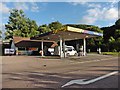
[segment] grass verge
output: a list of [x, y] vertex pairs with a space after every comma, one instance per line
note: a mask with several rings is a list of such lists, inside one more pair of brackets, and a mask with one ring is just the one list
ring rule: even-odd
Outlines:
[[120, 52], [102, 52], [103, 55], [113, 55], [117, 56], [120, 55]]

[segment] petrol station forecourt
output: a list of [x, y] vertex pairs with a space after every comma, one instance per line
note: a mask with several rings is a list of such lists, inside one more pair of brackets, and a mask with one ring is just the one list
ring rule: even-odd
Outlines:
[[[86, 56], [86, 40], [87, 38], [102, 37], [103, 35], [104, 34], [92, 31], [84, 30], [82, 29], [69, 26], [65, 26], [59, 30], [55, 30], [45, 33], [32, 37], [31, 40], [35, 40], [33, 39], [37, 40], [41, 40], [41, 44], [42, 54], [41, 56], [44, 56], [43, 52], [44, 46], [44, 42], [43, 44], [44, 40], [49, 40], [57, 42], [59, 41], [60, 43], [60, 58], [66, 57], [65, 54], [65, 41], [75, 40], [82, 39], [83, 39], [83, 56]], [[62, 47], [63, 49], [63, 56], [62, 53]]]
[[[48, 58], [50, 57], [42, 58], [38, 56], [11, 56], [9, 59], [9, 56], [3, 56], [3, 79], [2, 84], [3, 82], [3, 88], [40, 88], [44, 90], [44, 88], [68, 88], [89, 88], [94, 87], [99, 88], [101, 87], [106, 88], [110, 87], [113, 88], [117, 88], [118, 86], [117, 81], [118, 79], [116, 74], [118, 73], [118, 67], [117, 69], [118, 62], [117, 57], [105, 55], [97, 54], [91, 54], [84, 57], [75, 58], [57, 59], [56, 58], [52, 59]], [[84, 55], [86, 55], [86, 39], [95, 37], [104, 36], [102, 35], [104, 34], [91, 31], [84, 30], [67, 26], [65, 30], [63, 29], [58, 31], [50, 32], [31, 38], [33, 40], [35, 39], [41, 42], [42, 52], [43, 50], [44, 42], [49, 39], [51, 42], [51, 40], [56, 41], [54, 42], [60, 41], [60, 56], [61, 58], [65, 58], [65, 56], [62, 56], [62, 49], [65, 45], [65, 41], [76, 39], [83, 39], [84, 45]], [[93, 81], [95, 82], [88, 84], [90, 85], [82, 85], [78, 83], [74, 82], [75, 81], [81, 80], [81, 78], [88, 80], [86, 82]], [[70, 81], [74, 84], [68, 84], [69, 82]], [[44, 54], [41, 55], [44, 57]], [[103, 78], [102, 80], [99, 78]], [[111, 84], [109, 83], [107, 82], [111, 82]], [[107, 78], [104, 77], [108, 76], [107, 77]], [[103, 70], [101, 71], [98, 70]], [[115, 71], [113, 72], [110, 71]]]

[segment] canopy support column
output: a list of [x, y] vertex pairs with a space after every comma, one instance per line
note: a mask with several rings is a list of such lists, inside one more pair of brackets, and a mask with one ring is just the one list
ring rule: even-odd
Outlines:
[[41, 55], [43, 58], [44, 54], [44, 50], [43, 52], [44, 47], [43, 49], [44, 44], [43, 43], [43, 39], [41, 43], [42, 55]]
[[62, 41], [63, 43], [61, 36], [60, 38], [60, 58], [62, 58]]
[[63, 47], [64, 59], [66, 57], [65, 52], [65, 40], [63, 40]]
[[83, 55], [86, 56], [86, 38], [84, 38], [83, 41], [84, 45], [83, 43]]

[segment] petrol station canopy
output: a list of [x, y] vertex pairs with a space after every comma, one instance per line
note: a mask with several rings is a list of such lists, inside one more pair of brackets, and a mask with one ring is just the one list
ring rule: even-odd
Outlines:
[[103, 34], [101, 33], [96, 32], [92, 31], [84, 30], [82, 29], [69, 26], [65, 26], [65, 27], [59, 30], [55, 30], [45, 33], [39, 35], [31, 38], [32, 39], [46, 40], [50, 40], [59, 41], [60, 39], [61, 38], [65, 40], [65, 41], [79, 39], [90, 38], [94, 37], [103, 36]]
[[44, 47], [42, 46], [44, 46], [43, 42], [45, 41], [43, 40], [51, 40], [56, 42], [60, 41], [60, 57], [62, 58], [63, 57], [62, 52], [63, 49], [64, 57], [66, 57], [65, 54], [65, 48], [62, 47], [65, 47], [65, 41], [75, 40], [79, 39], [83, 39], [83, 53], [85, 57], [86, 53], [86, 38], [89, 38], [103, 36], [103, 34], [101, 33], [96, 32], [92, 31], [84, 30], [79, 28], [75, 28], [70, 26], [64, 26], [64, 27], [58, 30], [54, 30], [46, 33], [41, 34], [31, 38], [32, 39], [38, 40], [42, 40], [41, 44], [42, 52], [42, 56], [44, 56], [43, 51]]

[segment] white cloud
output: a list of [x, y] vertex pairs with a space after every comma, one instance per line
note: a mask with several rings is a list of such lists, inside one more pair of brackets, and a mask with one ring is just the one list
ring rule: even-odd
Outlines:
[[[113, 6], [114, 4], [119, 2], [119, 0], [66, 0], [66, 2], [68, 2], [73, 5], [80, 5], [78, 4], [83, 5], [87, 4], [85, 3], [94, 2], [111, 2]], [[93, 6], [96, 6], [94, 3]], [[62, 2], [62, 1], [61, 0], [61, 2]], [[91, 5], [92, 5], [92, 4], [91, 3]]]
[[[4, 2], [55, 2], [57, 0], [4, 0]], [[57, 1], [61, 2], [59, 0]]]
[[24, 10], [29, 10], [29, 8], [27, 4], [23, 2], [18, 2], [14, 3], [15, 8], [19, 10], [21, 9]]
[[34, 6], [30, 9], [34, 12], [38, 12], [39, 11], [39, 7], [35, 6]]
[[97, 18], [101, 13], [100, 9], [96, 8], [92, 9], [88, 9], [87, 11], [88, 15], [86, 15], [92, 17]]
[[104, 7], [100, 4], [95, 4], [91, 3], [93, 4], [89, 3], [91, 4], [87, 3], [86, 7], [87, 6], [90, 8], [85, 12], [88, 13], [84, 16], [83, 17], [81, 21], [80, 19], [80, 23], [89, 24], [93, 24], [97, 22], [98, 21], [107, 21], [114, 20], [118, 19], [118, 11], [117, 7], [112, 7], [115, 5], [112, 3], [108, 6]]
[[118, 12], [117, 8], [113, 8], [115, 7], [111, 8], [105, 11], [104, 13], [104, 17], [107, 21], [108, 20], [118, 19]]
[[32, 2], [31, 5], [31, 11], [34, 12], [39, 12], [39, 8], [37, 4], [34, 2]]
[[87, 5], [89, 6], [87, 7], [96, 8], [101, 8], [101, 5], [99, 4], [92, 3]]
[[[119, 0], [66, 0], [67, 2], [74, 2], [80, 4], [80, 2], [114, 2], [112, 3], [116, 2], [119, 2]], [[62, 3], [62, 0], [61, 1]], [[73, 3], [71, 3], [71, 4], [72, 4]]]
[[39, 10], [39, 9], [38, 5], [34, 2], [15, 2], [14, 5], [15, 8], [19, 10], [22, 9], [23, 11], [27, 10], [31, 10], [33, 12], [38, 12]]
[[87, 2], [91, 0], [68, 0], [68, 4], [69, 3], [75, 6], [78, 5], [85, 5], [87, 3], [89, 3]]
[[84, 16], [80, 22], [80, 23], [89, 24], [93, 24], [96, 20], [96, 18], [85, 16]]
[[[89, 8], [86, 12], [87, 14], [83, 16], [81, 20], [80, 19], [80, 23], [89, 24], [95, 24], [96, 22], [103, 21], [110, 21], [118, 19], [118, 11], [116, 6], [114, 5], [119, 2], [117, 1], [119, 0], [100, 0], [102, 1], [98, 0], [69, 0], [71, 1], [70, 4], [75, 5], [83, 5], [87, 7], [88, 8]], [[105, 6], [102, 6], [102, 4], [97, 4], [93, 2], [106, 2], [109, 4]], [[90, 2], [92, 3], [89, 3]]]
[[120, 0], [4, 0], [4, 2], [114, 2], [112, 1], [117, 2]]
[[1, 9], [0, 10], [0, 12], [3, 14], [8, 14], [10, 9], [4, 4], [5, 3], [0, 2], [0, 8], [3, 8]]
[[71, 4], [75, 6], [81, 4], [79, 5], [83, 5], [87, 3], [85, 2], [68, 2]]
[[[84, 16], [83, 17], [81, 21], [80, 19], [80, 23], [89, 24], [94, 24], [97, 20], [100, 16], [101, 18], [100, 14], [101, 16], [101, 12], [99, 8], [98, 9], [98, 5], [96, 9], [95, 5], [94, 8], [88, 9], [86, 12], [88, 13]], [[93, 3], [91, 6], [91, 4], [87, 7], [93, 7]]]

